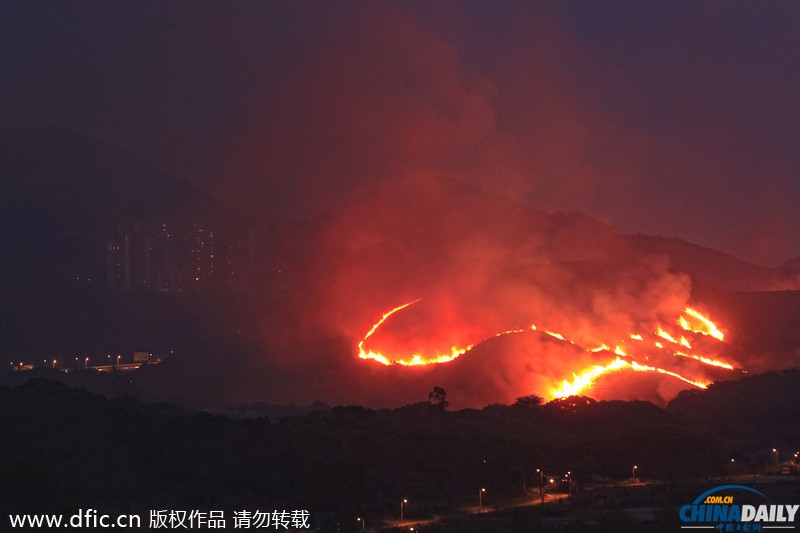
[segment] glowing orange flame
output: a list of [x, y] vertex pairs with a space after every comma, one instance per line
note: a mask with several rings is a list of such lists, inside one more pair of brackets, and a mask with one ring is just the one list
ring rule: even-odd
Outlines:
[[416, 354], [412, 355], [410, 360], [398, 360], [394, 363], [404, 366], [414, 366], [432, 364], [450, 362], [470, 350], [474, 346], [470, 345], [464, 348], [451, 347], [451, 354], [440, 354], [430, 357], [423, 357], [422, 355]]
[[601, 344], [600, 346], [593, 348], [587, 350], [587, 351], [595, 353], [603, 351], [611, 351], [610, 347], [605, 344]]
[[694, 318], [705, 326], [705, 328], [697, 327], [692, 327], [690, 323], [682, 315], [679, 320], [679, 323], [683, 329], [697, 333], [713, 337], [720, 341], [724, 341], [724, 335], [710, 319], [694, 309], [690, 308], [686, 308], [684, 311], [690, 316]]
[[579, 375], [574, 373], [572, 382], [564, 380], [560, 389], [551, 391], [552, 398], [563, 398], [571, 396], [579, 395], [581, 391], [592, 385], [595, 380], [603, 374], [617, 370], [628, 366], [627, 362], [617, 358], [606, 366], [596, 365]]
[[[659, 327], [656, 333], [657, 336], [670, 342], [676, 344], [683, 346], [689, 349], [693, 349], [691, 345], [685, 336], [681, 336], [680, 340], [676, 340], [672, 335], [663, 329], [664, 328]], [[655, 344], [660, 347], [664, 347], [662, 343]]]
[[660, 327], [659, 327], [656, 333], [658, 336], [674, 344], [678, 344], [678, 342], [667, 332]]
[[[393, 315], [398, 312], [421, 300], [421, 298], [396, 307], [387, 312], [382, 315], [381, 319], [377, 321], [358, 344], [359, 356], [362, 359], [371, 359], [385, 365], [397, 364], [404, 366], [414, 366], [450, 362], [471, 349], [474, 345], [469, 345], [465, 347], [451, 347], [450, 353], [440, 353], [430, 356], [425, 356], [418, 354], [413, 354], [403, 359], [397, 359], [391, 360], [383, 354], [373, 352], [364, 348], [365, 343], [380, 327], [383, 323]], [[509, 331], [498, 334], [501, 335], [513, 332]]]
[[604, 366], [596, 365], [580, 374], [573, 374], [573, 381], [571, 382], [564, 380], [560, 389], [550, 391], [553, 398], [565, 398], [571, 396], [579, 395], [586, 389], [592, 386], [598, 377], [604, 374], [625, 369], [629, 369], [640, 372], [655, 372], [673, 377], [693, 386], [705, 389], [709, 385], [706, 383], [692, 380], [673, 372], [660, 368], [652, 366], [640, 364], [634, 361], [627, 361], [618, 357], [610, 363]]
[[726, 369], [730, 370], [734, 369], [733, 365], [722, 361], [715, 360], [705, 357], [692, 354], [688, 354], [683, 352], [677, 351], [679, 352], [674, 353], [679, 356], [691, 358], [701, 362], [708, 365], [715, 366]]
[[420, 298], [396, 307], [387, 312], [383, 314], [380, 320], [376, 322], [363, 338], [360, 345], [376, 332], [379, 327], [390, 317], [394, 314], [407, 307], [418, 302], [422, 299]]
[[[552, 398], [561, 398], [579, 394], [587, 388], [592, 386], [598, 377], [608, 373], [623, 370], [630, 370], [638, 372], [654, 372], [680, 380], [694, 387], [706, 388], [709, 383], [690, 379], [677, 373], [658, 367], [639, 363], [629, 356], [628, 352], [619, 345], [615, 345], [613, 352], [608, 344], [602, 343], [594, 348], [586, 349], [587, 353], [609, 352], [618, 355], [615, 360], [605, 365], [594, 365], [579, 373], [573, 373], [573, 381], [564, 380], [561, 387], [551, 391]], [[390, 358], [383, 354], [374, 352], [365, 348], [365, 343], [391, 316], [421, 300], [421, 298], [396, 307], [385, 313], [370, 329], [358, 344], [359, 358], [370, 359], [385, 365], [417, 366], [450, 362], [472, 349], [472, 344], [461, 347], [453, 346], [449, 350], [431, 355], [413, 354], [397, 358]], [[713, 337], [721, 341], [725, 336], [709, 318], [690, 308], [683, 311], [697, 322], [693, 323], [681, 315], [677, 323], [685, 330]], [[665, 353], [678, 357], [689, 358], [703, 364], [729, 370], [735, 368], [730, 363], [695, 354], [680, 351], [670, 352]], [[660, 326], [654, 335], [671, 343], [691, 350], [691, 343], [684, 335], [678, 339]], [[514, 329], [503, 331], [494, 335], [495, 337], [532, 330], [537, 331], [537, 325], [531, 325], [529, 329]], [[544, 329], [543, 333], [565, 342], [576, 344], [560, 333]], [[643, 335], [632, 334], [628, 336], [633, 340], [644, 341]], [[656, 340], [653, 345], [664, 351], [664, 344]]]

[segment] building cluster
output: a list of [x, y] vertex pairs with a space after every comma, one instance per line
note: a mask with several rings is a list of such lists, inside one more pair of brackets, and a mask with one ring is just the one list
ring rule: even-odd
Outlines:
[[139, 291], [157, 293], [186, 293], [216, 291], [229, 291], [262, 295], [281, 295], [285, 290], [284, 270], [282, 249], [290, 238], [285, 227], [272, 223], [260, 223], [246, 218], [218, 218], [205, 220], [149, 219], [119, 223], [115, 233], [106, 241], [106, 275], [107, 289], [111, 291]]

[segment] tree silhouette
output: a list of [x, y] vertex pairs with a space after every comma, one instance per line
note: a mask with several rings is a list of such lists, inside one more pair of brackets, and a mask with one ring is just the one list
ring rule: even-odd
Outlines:
[[528, 396], [518, 397], [513, 405], [517, 407], [529, 409], [538, 407], [542, 405], [543, 399], [536, 395], [526, 395]]
[[439, 406], [443, 411], [448, 407], [449, 403], [446, 398], [447, 394], [443, 388], [438, 386], [434, 386], [433, 390], [429, 394], [428, 399], [430, 403]]

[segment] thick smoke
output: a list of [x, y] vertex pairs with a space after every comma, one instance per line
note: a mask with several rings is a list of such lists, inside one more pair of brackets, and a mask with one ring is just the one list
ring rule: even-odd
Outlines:
[[[720, 248], [757, 263], [774, 264], [786, 259], [799, 241], [793, 215], [799, 192], [787, 177], [798, 173], [791, 147], [798, 139], [789, 122], [797, 102], [794, 80], [782, 78], [764, 84], [761, 63], [780, 57], [770, 46], [786, 46], [796, 62], [796, 46], [767, 33], [796, 18], [781, 15], [781, 9], [721, 12], [704, 5], [690, 15], [680, 10], [640, 13], [649, 19], [628, 25], [637, 9], [611, 16], [617, 10], [596, 10], [604, 23], [582, 21], [595, 30], [579, 33], [580, 23], [568, 18], [588, 15], [528, 2], [486, 7], [458, 2], [441, 11], [412, 4], [360, 4], [292, 11], [285, 25], [297, 37], [254, 42], [286, 60], [278, 70], [269, 56], [270, 91], [259, 92], [259, 84], [229, 104], [235, 117], [220, 134], [217, 158], [226, 197], [235, 204], [297, 217], [332, 208], [362, 186], [397, 181], [417, 172], [445, 174], [517, 199], [543, 210], [581, 211], [611, 221], [622, 231], [678, 235], [698, 244]], [[631, 29], [646, 21], [659, 38]], [[748, 42], [753, 53], [741, 56], [741, 42]], [[742, 21], [762, 21], [750, 27]]]
[[492, 83], [465, 65], [455, 44], [437, 37], [436, 33], [391, 4], [361, 4], [357, 10], [322, 9], [317, 15], [325, 29], [299, 67], [291, 70], [268, 101], [248, 101], [248, 120], [231, 127], [232, 144], [238, 148], [234, 163], [236, 176], [226, 193], [238, 204], [248, 204], [252, 210], [261, 212], [266, 209], [292, 217], [314, 215], [341, 202], [365, 184], [389, 183], [419, 169], [450, 168], [473, 156], [496, 131]]
[[[652, 137], [620, 126], [586, 103], [572, 87], [568, 67], [575, 49], [548, 16], [525, 12], [528, 37], [501, 42], [490, 58], [459, 46], [470, 27], [446, 35], [436, 23], [424, 24], [395, 5], [371, 4], [352, 12], [319, 14], [333, 20], [306, 54], [302, 66], [292, 68], [268, 102], [248, 100], [249, 120], [234, 125], [228, 134], [238, 157], [228, 198], [289, 216], [306, 216], [324, 211], [313, 240], [306, 243], [305, 262], [293, 297], [303, 324], [283, 334], [265, 333], [274, 360], [304, 377], [288, 380], [286, 388], [299, 399], [384, 404], [424, 399], [432, 384], [446, 385], [459, 405], [479, 405], [532, 393], [546, 396], [551, 386], [587, 365], [609, 362], [572, 346], [532, 333], [489, 341], [452, 364], [420, 369], [387, 368], [355, 358], [355, 346], [381, 314], [398, 305], [423, 298], [370, 340], [388, 351], [413, 352], [478, 342], [502, 331], [534, 325], [566, 334], [582, 347], [673, 322], [690, 297], [691, 280], [672, 271], [665, 257], [635, 253], [614, 235], [612, 226], [582, 215], [544, 215], [522, 205], [575, 210], [596, 206], [595, 212], [645, 218], [640, 177], [664, 161], [674, 144], [654, 145]], [[672, 386], [617, 377], [603, 395], [664, 400], [676, 392]], [[686, 169], [673, 162], [666, 167], [679, 176]], [[241, 176], [256, 177], [250, 187], [242, 186]], [[672, 363], [677, 372], [690, 364]]]
[[[582, 345], [670, 322], [689, 299], [691, 280], [672, 271], [665, 257], [635, 253], [613, 235], [611, 224], [626, 232], [675, 235], [765, 264], [780, 262], [800, 247], [796, 218], [798, 161], [798, 3], [737, 4], [721, 10], [716, 3], [698, 3], [689, 11], [635, 3], [624, 7], [578, 2], [456, 2], [214, 3], [187, 10], [182, 4], [151, 2], [143, 9], [112, 3], [10, 9], [4, 17], [10, 78], [1, 116], [11, 126], [59, 122], [142, 154], [166, 170], [208, 187], [235, 207], [260, 215], [309, 220], [315, 237], [293, 243], [282, 259], [291, 282], [286, 301], [251, 319], [261, 337], [238, 332], [178, 372], [198, 395], [229, 389], [247, 398], [399, 403], [426, 398], [432, 384], [446, 385], [456, 405], [477, 405], [545, 391], [577, 367], [608, 361], [536, 332], [491, 339], [454, 363], [426, 369], [387, 368], [354, 358], [355, 345], [379, 316], [393, 306], [422, 298], [369, 340], [378, 348], [418, 351], [478, 341], [501, 331], [535, 325], [561, 332]], [[670, 397], [669, 381], [619, 375], [602, 383], [607, 397]], [[778, 368], [785, 352], [797, 361], [796, 343], [760, 352], [755, 333], [742, 356], [751, 370]], [[249, 372], [223, 358], [229, 353], [249, 353], [260, 372]], [[551, 212], [584, 212], [600, 218], [530, 212], [523, 205]], [[782, 277], [773, 289], [797, 288], [797, 281]], [[671, 362], [671, 369], [692, 371], [691, 362]], [[210, 310], [210, 325], [228, 310]], [[787, 323], [771, 336], [799, 328]], [[198, 345], [212, 342], [198, 334]]]
[[[658, 324], [673, 323], [690, 297], [690, 279], [670, 272], [666, 258], [638, 254], [628, 250], [606, 225], [581, 215], [548, 216], [471, 187], [434, 176], [418, 175], [360, 197], [326, 224], [316, 260], [327, 266], [316, 284], [315, 308], [319, 326], [342, 332], [354, 347], [381, 314], [398, 305], [422, 298], [383, 326], [369, 342], [377, 350], [398, 356], [448, 352], [450, 347], [472, 345], [505, 331], [531, 327], [562, 333], [583, 348], [625, 339], [629, 333], [654, 331]], [[387, 398], [401, 398], [411, 375], [424, 388], [433, 379], [451, 386], [468, 406], [508, 400], [527, 394], [549, 395], [555, 384], [588, 366], [610, 362], [570, 344], [533, 332], [489, 341], [454, 362], [423, 369], [391, 369], [390, 374], [408, 373], [394, 384], [381, 382], [379, 386]], [[335, 367], [332, 361], [319, 360], [319, 365]], [[366, 368], [376, 362], [357, 361]]]
[[800, 228], [796, 220], [800, 99], [800, 44], [797, 27], [800, 4], [794, 2], [736, 3], [721, 10], [716, 2], [694, 2], [691, 9], [650, 3], [416, 1], [323, 3], [299, 0], [291, 2], [207, 2], [195, 7], [173, 2], [87, 3], [75, 8], [58, 3], [27, 3], [5, 12], [0, 24], [9, 44], [4, 51], [8, 97], [0, 101], [0, 118], [5, 126], [63, 125], [140, 154], [168, 172], [219, 192], [235, 206], [298, 218], [329, 208], [366, 183], [392, 181], [417, 171], [446, 173], [548, 211], [585, 212], [612, 222], [623, 232], [670, 235], [725, 251], [758, 264], [775, 265], [800, 254]]
[[[434, 382], [449, 386], [455, 405], [480, 405], [533, 393], [546, 396], [553, 385], [594, 360], [591, 356], [568, 345], [530, 334], [525, 339], [490, 343], [451, 365], [421, 369], [378, 368], [374, 362], [355, 359], [355, 346], [379, 316], [392, 307], [423, 298], [373, 339], [399, 354], [419, 353], [475, 343], [506, 330], [531, 326], [560, 330], [586, 345], [674, 317], [689, 298], [689, 280], [672, 274], [664, 258], [639, 256], [628, 251], [605, 224], [584, 216], [545, 216], [501, 195], [534, 189], [544, 197], [582, 197], [593, 192], [598, 170], [585, 162], [597, 148], [574, 113], [579, 112], [590, 124], [599, 120], [566, 92], [553, 55], [519, 71], [528, 99], [506, 95], [500, 99], [492, 83], [464, 63], [456, 46], [397, 9], [372, 7], [357, 18], [344, 19], [337, 45], [314, 59], [288, 82], [286, 92], [265, 119], [287, 127], [269, 129], [255, 140], [260, 149], [243, 159], [258, 164], [267, 160], [270, 174], [287, 177], [278, 187], [281, 201], [311, 209], [333, 204], [315, 241], [311, 243], [300, 307], [305, 321], [300, 337], [343, 339], [337, 349], [269, 336], [276, 353], [287, 355], [283, 363], [307, 378], [291, 387], [294, 395], [337, 402], [401, 403], [423, 398]], [[513, 133], [497, 124], [511, 98], [535, 125]]]

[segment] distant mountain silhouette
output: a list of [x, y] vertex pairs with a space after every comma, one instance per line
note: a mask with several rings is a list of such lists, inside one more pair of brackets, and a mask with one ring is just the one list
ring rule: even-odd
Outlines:
[[176, 215], [192, 213], [219, 213], [225, 211], [221, 205], [198, 188], [176, 177], [168, 175], [134, 155], [70, 130], [46, 127], [27, 131], [0, 129], [0, 248], [10, 252], [11, 260], [4, 263], [4, 280], [18, 283], [33, 277], [38, 284], [54, 282], [61, 276], [101, 277], [104, 263], [104, 244], [107, 236], [120, 221], [143, 219], [158, 215]]
[[800, 271], [800, 257], [796, 257], [786, 261], [780, 265], [780, 269], [789, 270]]
[[[691, 424], [705, 428], [727, 439], [735, 439], [745, 435], [757, 437], [769, 442], [784, 444], [786, 448], [779, 446], [785, 455], [792, 456], [785, 448], [795, 449], [793, 445], [800, 437], [800, 373], [796, 370], [786, 370], [779, 373], [768, 373], [749, 376], [736, 380], [714, 383], [706, 391], [688, 390], [683, 392], [669, 404], [667, 411], [681, 415]], [[768, 448], [760, 452], [765, 455], [769, 453]]]
[[[140, 220], [158, 216], [202, 218], [237, 215], [191, 183], [163, 172], [135, 155], [64, 128], [43, 127], [31, 130], [0, 129], [0, 248], [13, 252], [1, 268], [5, 279], [20, 283], [35, 277], [39, 284], [60, 276], [103, 277], [104, 241], [120, 222]], [[622, 239], [632, 248], [642, 253], [668, 255], [674, 270], [689, 274], [695, 280], [724, 290], [751, 291], [795, 288], [800, 285], [800, 260], [789, 261], [779, 269], [754, 265], [724, 253], [702, 247], [680, 239], [639, 235], [622, 235]], [[437, 186], [446, 193], [440, 197], [456, 198], [459, 202], [442, 206], [442, 217], [454, 212], [468, 213], [468, 218], [495, 223], [499, 215], [511, 222], [502, 229], [501, 237], [511, 240], [524, 237], [526, 231], [555, 231], [565, 226], [582, 226], [592, 233], [606, 225], [585, 215], [544, 214], [509, 199], [451, 180], [437, 178]], [[362, 197], [351, 200], [339, 209], [362, 209], [378, 191], [369, 191]], [[324, 216], [316, 225], [325, 226]]]
[[[613, 286], [626, 271], [625, 257], [668, 256], [670, 271], [689, 274], [699, 300], [729, 311], [725, 317], [743, 349], [777, 354], [796, 353], [800, 340], [787, 331], [797, 331], [799, 294], [736, 293], [794, 288], [799, 277], [796, 260], [776, 269], [751, 264], [731, 256], [678, 239], [616, 234], [609, 225], [582, 213], [549, 214], [529, 208], [520, 202], [453, 180], [426, 177], [390, 188], [366, 190], [325, 216], [301, 226], [278, 225], [267, 229], [260, 238], [267, 243], [257, 261], [247, 255], [250, 227], [244, 224], [247, 245], [235, 248], [250, 277], [235, 283], [268, 288], [230, 296], [221, 282], [212, 294], [108, 292], [106, 243], [123, 226], [146, 220], [202, 221], [211, 218], [242, 218], [194, 185], [163, 172], [134, 155], [63, 128], [43, 128], [26, 131], [0, 129], [0, 248], [5, 252], [0, 267], [0, 290], [5, 297], [0, 317], [0, 353], [43, 360], [64, 353], [106, 354], [137, 350], [181, 350], [190, 355], [159, 367], [164, 391], [184, 390], [201, 398], [209, 394], [186, 377], [196, 374], [196, 383], [212, 383], [221, 396], [242, 389], [243, 380], [253, 383], [244, 400], [257, 402], [265, 392], [262, 360], [285, 368], [269, 369], [276, 400], [289, 401], [305, 385], [308, 398], [330, 401], [322, 387], [337, 395], [342, 382], [331, 378], [343, 361], [353, 365], [351, 338], [370, 325], [371, 313], [347, 323], [354, 331], [317, 331], [305, 324], [346, 311], [348, 321], [368, 305], [393, 305], [404, 289], [418, 297], [420, 287], [434, 289], [451, 279], [494, 283], [480, 267], [493, 252], [501, 266], [491, 274], [514, 283], [553, 285], [564, 274], [565, 299], [578, 309], [583, 286], [568, 280], [590, 280], [598, 286]], [[312, 381], [290, 368], [299, 353], [320, 354]], [[375, 370], [386, 374], [386, 388], [372, 390], [379, 404], [396, 381], [397, 368]], [[465, 367], [444, 369], [458, 379], [474, 379], [470, 359]], [[207, 361], [196, 365], [196, 355], [208, 346]], [[356, 402], [371, 392], [353, 386]], [[229, 373], [225, 391], [220, 385], [220, 368]], [[255, 366], [228, 364], [249, 358], [259, 361]], [[777, 369], [776, 359], [764, 360], [763, 369]], [[247, 305], [236, 299], [243, 294], [252, 299]], [[323, 303], [329, 288], [336, 294]], [[265, 349], [265, 337], [274, 344]], [[409, 391], [396, 389], [405, 398]]]
[[734, 291], [793, 290], [800, 289], [800, 259], [784, 263], [779, 269], [751, 264], [728, 254], [691, 243], [681, 239], [656, 236], [634, 235], [622, 235], [631, 247], [642, 252], [663, 254], [669, 257], [673, 269], [688, 274], [693, 280], [725, 290]]

